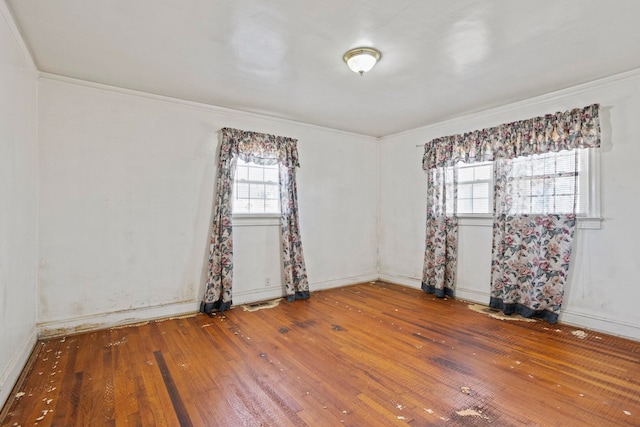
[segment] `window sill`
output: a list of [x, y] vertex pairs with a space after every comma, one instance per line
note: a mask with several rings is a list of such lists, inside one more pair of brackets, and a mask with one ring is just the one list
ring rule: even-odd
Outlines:
[[[472, 226], [493, 227], [493, 215], [479, 214], [477, 215], [462, 215], [458, 216], [458, 224], [461, 226]], [[577, 217], [577, 229], [602, 229], [602, 218], [598, 217]]]
[[473, 226], [492, 227], [493, 223], [493, 215], [489, 214], [485, 214], [465, 215], [458, 215], [458, 224], [461, 226]]
[[281, 221], [280, 214], [234, 214], [232, 217], [232, 224], [234, 227], [255, 226], [273, 226], [280, 225]]
[[578, 217], [577, 225], [578, 229], [602, 229], [602, 223], [603, 219], [599, 217]]

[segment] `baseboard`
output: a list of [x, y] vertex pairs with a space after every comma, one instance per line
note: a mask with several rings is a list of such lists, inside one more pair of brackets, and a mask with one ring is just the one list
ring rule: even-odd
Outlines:
[[[38, 338], [48, 338], [120, 326], [191, 313], [196, 313], [199, 309], [200, 301], [188, 301], [179, 303], [150, 307], [134, 308], [115, 312], [98, 314], [47, 322], [40, 322], [38, 326]], [[248, 290], [234, 293], [234, 305], [245, 304], [264, 300], [277, 298], [285, 296], [284, 287], [272, 286], [267, 288]], [[373, 273], [324, 281], [310, 282], [310, 291], [316, 291], [370, 281], [378, 280], [378, 273]]]
[[285, 295], [284, 284], [279, 286], [271, 286], [258, 289], [254, 289], [243, 291], [233, 292], [233, 305], [239, 305], [274, 299], [284, 297]]
[[[263, 288], [246, 290], [233, 293], [233, 301], [234, 305], [240, 305], [284, 297], [287, 296], [283, 285], [277, 285]], [[311, 292], [327, 289], [329, 289], [366, 282], [378, 280], [378, 274], [372, 271], [372, 273], [330, 280], [310, 282], [309, 284]]]
[[[37, 329], [35, 325], [22, 342], [5, 369], [0, 376], [0, 402], [6, 402], [14, 386], [26, 364], [32, 352], [37, 341]], [[0, 409], [3, 407], [0, 404]]]
[[310, 282], [310, 289], [312, 292], [315, 291], [340, 287], [350, 285], [378, 280], [379, 276], [377, 272], [373, 272], [364, 274], [329, 280], [322, 281]]
[[76, 333], [102, 329], [112, 327], [138, 323], [155, 319], [164, 318], [192, 313], [195, 314], [199, 309], [199, 302], [195, 301], [182, 302], [157, 306], [134, 308], [115, 312], [90, 315], [56, 321], [38, 323], [38, 334], [39, 338], [47, 338], [66, 335]]
[[621, 322], [615, 320], [607, 319], [591, 315], [592, 314], [581, 313], [569, 310], [561, 310], [559, 317], [559, 323], [572, 326], [578, 328], [582, 328], [639, 341], [640, 341], [640, 325]]
[[421, 289], [422, 281], [419, 279], [412, 277], [406, 276], [390, 273], [379, 273], [379, 280], [391, 283], [405, 286], [417, 289]]
[[482, 292], [474, 290], [463, 289], [457, 288], [455, 291], [455, 298], [461, 300], [487, 305], [489, 304], [490, 297], [489, 293]]
[[[379, 276], [380, 280], [417, 289], [421, 289], [422, 283], [421, 279], [390, 273], [381, 273]], [[488, 304], [490, 294], [477, 291], [457, 288], [455, 290], [455, 298], [471, 302], [478, 303]]]

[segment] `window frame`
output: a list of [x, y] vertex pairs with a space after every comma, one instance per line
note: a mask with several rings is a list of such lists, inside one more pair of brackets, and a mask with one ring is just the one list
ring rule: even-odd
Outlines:
[[[281, 216], [280, 195], [277, 196], [278, 212], [235, 212], [237, 188], [239, 183], [256, 183], [258, 184], [263, 183], [271, 185], [275, 184], [275, 186], [280, 192], [280, 177], [279, 175], [280, 165], [277, 163], [273, 165], [262, 165], [249, 161], [248, 162], [238, 159], [237, 161], [244, 164], [237, 163], [232, 185], [232, 220], [234, 225], [247, 226], [279, 225]], [[239, 180], [238, 175], [239, 167], [244, 167], [276, 170], [278, 173], [278, 181], [273, 181], [243, 179]], [[264, 197], [262, 198], [256, 198], [256, 200], [266, 200]]]
[[[479, 167], [488, 166], [490, 167], [489, 179], [476, 179], [469, 181], [464, 181], [462, 185], [472, 185], [478, 183], [484, 183], [488, 184], [488, 194], [487, 198], [488, 202], [489, 212], [476, 213], [472, 212], [458, 213], [456, 208], [456, 217], [477, 217], [479, 218], [487, 216], [491, 218], [494, 215], [492, 214], [494, 195], [494, 167], [492, 161], [481, 161], [483, 162], [466, 163], [460, 162], [452, 167], [456, 175], [459, 175], [459, 169], [474, 169]], [[456, 184], [458, 187], [455, 193], [459, 196], [459, 186], [460, 182], [456, 179]], [[471, 200], [472, 206], [475, 199], [473, 197], [466, 200]], [[459, 197], [456, 201], [456, 207], [459, 207]]]
[[[601, 208], [601, 154], [599, 149], [585, 149], [584, 152], [587, 159], [579, 158], [587, 168], [587, 182], [586, 187], [588, 200], [586, 204], [586, 212], [577, 216], [577, 225], [579, 229], [601, 229], [602, 225]], [[489, 180], [490, 204], [490, 213], [456, 213], [459, 225], [466, 226], [480, 226], [491, 227], [493, 224], [493, 211], [495, 172], [494, 161], [489, 162], [477, 162], [466, 164], [460, 163], [451, 167], [457, 173], [456, 169], [461, 165], [468, 167], [478, 166], [487, 164], [491, 164], [491, 179]]]

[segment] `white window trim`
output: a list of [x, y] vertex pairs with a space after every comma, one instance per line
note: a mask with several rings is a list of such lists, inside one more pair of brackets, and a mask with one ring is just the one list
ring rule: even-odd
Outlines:
[[589, 156], [588, 160], [589, 164], [589, 198], [590, 202], [589, 207], [589, 211], [586, 216], [587, 219], [596, 219], [602, 222], [601, 213], [601, 205], [602, 201], [601, 184], [602, 179], [601, 174], [602, 169], [601, 164], [601, 154], [599, 149], [591, 149], [589, 152]]
[[[489, 176], [491, 177], [488, 179], [477, 180], [475, 179], [471, 181], [463, 181], [462, 184], [468, 184], [473, 186], [475, 184], [481, 184], [485, 183], [488, 184], [488, 196], [487, 198], [490, 208], [494, 199], [494, 193], [493, 176]], [[459, 168], [471, 168], [475, 166], [482, 166], [487, 164], [491, 164], [491, 172], [493, 175], [493, 170], [494, 168], [492, 162], [477, 162], [475, 163], [463, 164], [459, 166]], [[458, 217], [476, 217], [480, 218], [487, 215], [491, 216], [491, 214], [483, 213], [478, 213], [466, 212], [458, 215]], [[466, 200], [471, 200], [473, 205], [474, 198]], [[458, 167], [457, 165], [454, 168]]]
[[260, 226], [279, 226], [281, 223], [281, 213], [258, 213], [254, 214], [248, 213], [244, 213], [242, 214], [232, 214], [232, 226], [235, 227]]
[[[601, 205], [602, 201], [601, 194], [601, 173], [602, 169], [601, 164], [601, 154], [599, 149], [590, 149], [588, 152], [589, 174], [589, 205], [587, 215], [577, 216], [577, 229], [588, 229], [597, 230], [602, 229], [602, 225], [603, 219], [601, 215]], [[457, 214], [459, 226], [468, 226], [493, 227], [493, 213], [485, 214]], [[492, 199], [493, 197], [493, 188], [491, 188]]]
[[[275, 184], [278, 188], [280, 183], [274, 182], [247, 180], [236, 180], [237, 174], [237, 169], [232, 184], [233, 188], [232, 195], [232, 221], [237, 221], [237, 226], [268, 225], [273, 225], [273, 217], [279, 219], [281, 215], [281, 210], [280, 201], [278, 197], [278, 204], [279, 212], [258, 212], [254, 213], [250, 212], [233, 212], [236, 195], [237, 185], [239, 183], [273, 184]], [[252, 162], [246, 162], [246, 165], [250, 167], [263, 166], [255, 164]], [[278, 171], [280, 167], [278, 163], [277, 167]]]

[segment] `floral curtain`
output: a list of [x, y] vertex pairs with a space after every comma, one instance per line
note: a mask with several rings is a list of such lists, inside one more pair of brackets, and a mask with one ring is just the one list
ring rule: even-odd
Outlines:
[[[506, 314], [518, 313], [526, 317], [540, 317], [552, 323], [556, 323], [562, 302], [570, 263], [573, 239], [576, 227], [576, 193], [579, 162], [567, 163], [562, 170], [568, 193], [554, 200], [563, 199], [563, 207], [549, 203], [550, 199], [543, 197], [546, 188], [558, 175], [539, 175], [532, 182], [523, 182], [522, 177], [529, 175], [528, 170], [543, 162], [544, 153], [571, 150], [586, 149], [600, 147], [599, 105], [592, 106], [515, 123], [510, 128], [511, 139], [505, 139], [500, 148], [501, 156], [494, 163], [494, 212], [490, 307], [501, 309]], [[573, 170], [568, 169], [567, 165], [571, 165]]]
[[499, 158], [509, 158], [579, 148], [594, 148], [600, 146], [599, 105], [594, 104], [586, 107], [505, 124], [490, 128], [454, 135], [436, 138], [426, 144], [423, 160], [423, 169], [427, 170], [441, 166], [455, 166], [458, 162], [471, 163], [477, 161], [492, 161]]
[[456, 192], [455, 172], [454, 168], [436, 167], [428, 170], [427, 201], [426, 246], [424, 261], [422, 287], [425, 292], [434, 294], [438, 297], [454, 296], [455, 282], [455, 275], [457, 267], [457, 250], [458, 222], [455, 214]]
[[295, 175], [296, 171], [297, 159], [296, 155], [296, 164], [280, 164], [280, 189], [281, 211], [281, 233], [282, 255], [286, 292], [288, 301], [293, 301], [297, 299], [308, 299], [310, 295], [299, 228], [299, 222], [297, 198], [297, 188]]
[[309, 288], [300, 235], [297, 202], [297, 191], [295, 179], [295, 171], [299, 164], [296, 139], [228, 128], [222, 128], [221, 133], [221, 142], [218, 165], [218, 173], [209, 256], [209, 265], [205, 293], [199, 310], [204, 313], [229, 309], [232, 303], [233, 255], [232, 220], [232, 194], [237, 158], [262, 165], [278, 164], [280, 169], [281, 229], [282, 253], [286, 292], [288, 300], [309, 298]]
[[575, 229], [575, 213], [534, 215], [514, 214], [514, 175], [512, 159], [565, 150], [600, 147], [599, 104], [589, 106], [457, 135], [437, 138], [425, 144], [423, 167], [428, 173], [427, 235], [422, 289], [442, 294], [453, 293], [455, 282], [457, 227], [455, 219], [455, 176], [447, 179], [447, 172], [460, 162], [493, 161], [495, 178], [494, 235], [493, 243], [491, 305], [509, 312], [516, 311], [526, 315], [538, 315], [555, 322], [560, 305], [570, 257], [571, 238]]

